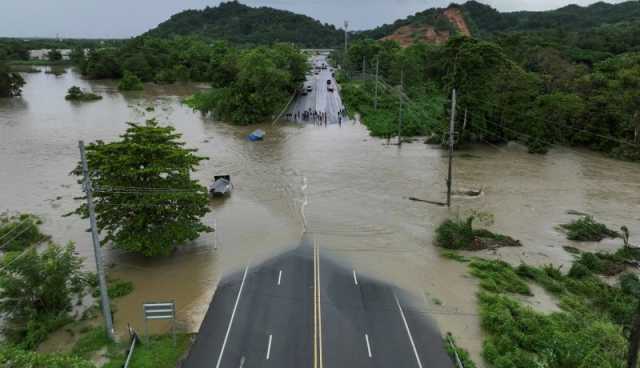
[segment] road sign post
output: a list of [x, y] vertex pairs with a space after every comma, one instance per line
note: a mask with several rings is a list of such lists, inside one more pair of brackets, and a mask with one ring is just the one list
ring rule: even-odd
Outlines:
[[172, 331], [174, 343], [175, 347], [177, 343], [176, 338], [176, 324], [175, 301], [171, 301], [167, 302], [152, 302], [143, 304], [145, 336], [148, 342], [149, 341], [148, 324], [148, 320], [172, 320]]

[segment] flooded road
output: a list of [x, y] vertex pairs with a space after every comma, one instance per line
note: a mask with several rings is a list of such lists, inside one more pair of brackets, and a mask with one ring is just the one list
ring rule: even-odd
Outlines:
[[[180, 321], [185, 329], [195, 330], [222, 275], [242, 268], [249, 260], [258, 261], [298, 245], [304, 224], [323, 243], [323, 252], [369, 276], [393, 283], [425, 298], [426, 311], [434, 316], [443, 331], [449, 331], [477, 358], [481, 349], [480, 330], [475, 308], [475, 281], [469, 277], [464, 265], [440, 257], [432, 242], [434, 229], [445, 217], [475, 209], [492, 213], [496, 219], [492, 229], [522, 240], [524, 247], [503, 249], [485, 254], [514, 262], [567, 264], [572, 257], [561, 248], [570, 243], [554, 226], [573, 218], [565, 213], [570, 209], [587, 212], [613, 228], [628, 225], [632, 243], [640, 243], [640, 165], [611, 160], [585, 151], [557, 149], [544, 156], [530, 155], [516, 144], [504, 147], [477, 147], [463, 152], [454, 160], [454, 188], [484, 188], [484, 194], [476, 199], [454, 197], [451, 210], [408, 200], [407, 196], [441, 201], [445, 198], [446, 152], [420, 143], [390, 146], [368, 136], [366, 128], [354, 122], [325, 126], [286, 124], [260, 126], [267, 134], [263, 142], [251, 143], [245, 137], [257, 127], [237, 127], [213, 121], [179, 103], [181, 98], [204, 86], [149, 86], [143, 93], [120, 94], [112, 81], [85, 81], [71, 71], [59, 76], [44, 73], [23, 75], [27, 82], [22, 99], [0, 100], [0, 211], [32, 212], [44, 218], [44, 230], [60, 243], [73, 241], [91, 269], [92, 252], [87, 220], [61, 216], [79, 205], [80, 187], [69, 173], [79, 159], [77, 141], [113, 140], [127, 128], [125, 122], [156, 118], [163, 124], [174, 126], [190, 147], [199, 149], [199, 154], [210, 157], [195, 175], [205, 186], [215, 174], [230, 174], [236, 187], [230, 199], [211, 201], [212, 212], [203, 220], [218, 229], [168, 258], [146, 259], [108, 249], [105, 253], [109, 275], [135, 282], [135, 292], [117, 302], [116, 327], [123, 334], [127, 322], [142, 330], [142, 302], [175, 299]], [[74, 84], [105, 96], [101, 101], [74, 105], [64, 99], [65, 93]], [[613, 249], [619, 242], [607, 241], [600, 244], [570, 244], [582, 249]]]

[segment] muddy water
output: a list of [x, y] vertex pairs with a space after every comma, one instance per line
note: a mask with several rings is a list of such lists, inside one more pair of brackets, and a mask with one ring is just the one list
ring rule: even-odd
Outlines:
[[[473, 199], [455, 197], [452, 210], [406, 200], [410, 196], [433, 200], [444, 200], [446, 157], [438, 149], [418, 143], [406, 144], [400, 149], [368, 137], [365, 127], [353, 122], [337, 126], [263, 125], [267, 135], [265, 142], [249, 143], [245, 136], [256, 127], [235, 127], [210, 120], [180, 104], [180, 99], [203, 86], [150, 86], [142, 93], [120, 94], [112, 82], [89, 82], [70, 71], [60, 76], [42, 73], [24, 75], [27, 82], [22, 99], [0, 100], [0, 210], [32, 212], [45, 218], [45, 230], [60, 242], [74, 241], [90, 269], [92, 253], [86, 220], [61, 216], [77, 206], [80, 188], [68, 174], [78, 159], [77, 141], [112, 140], [124, 131], [126, 122], [155, 118], [178, 129], [189, 146], [210, 157], [195, 175], [205, 183], [216, 173], [232, 174], [236, 188], [231, 198], [211, 203], [212, 211], [204, 221], [218, 229], [168, 258], [145, 259], [108, 249], [105, 255], [111, 275], [135, 282], [135, 292], [117, 302], [116, 329], [122, 333], [127, 322], [142, 331], [141, 305], [143, 301], [176, 299], [180, 322], [187, 329], [195, 329], [222, 274], [296, 245], [305, 226], [318, 237], [323, 250], [363, 273], [395, 283], [424, 298], [426, 311], [431, 313], [444, 331], [451, 331], [475, 356], [479, 356], [481, 335], [475, 308], [476, 282], [468, 276], [464, 265], [441, 258], [432, 244], [434, 227], [448, 215], [476, 209], [494, 214], [494, 229], [522, 240], [525, 246], [484, 254], [515, 262], [567, 264], [572, 258], [561, 247], [569, 244], [553, 226], [571, 219], [566, 210], [581, 210], [616, 228], [626, 223], [636, 241], [640, 243], [640, 166], [611, 160], [592, 153], [560, 148], [545, 156], [529, 156], [520, 146], [471, 148], [455, 160], [455, 188], [484, 188], [484, 195]], [[76, 105], [63, 100], [66, 90], [74, 84], [104, 95], [104, 100]], [[618, 242], [574, 245], [586, 249], [614, 249]]]

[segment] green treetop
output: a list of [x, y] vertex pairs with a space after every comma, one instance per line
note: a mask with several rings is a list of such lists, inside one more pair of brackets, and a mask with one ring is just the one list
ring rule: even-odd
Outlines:
[[[197, 239], [200, 233], [213, 231], [200, 220], [209, 211], [207, 189], [191, 179], [190, 174], [205, 157], [195, 155], [195, 149], [184, 148], [185, 143], [179, 140], [181, 136], [173, 127], [162, 127], [154, 120], [149, 120], [144, 124], [128, 123], [129, 127], [119, 140], [109, 143], [98, 141], [87, 146], [87, 156], [90, 174], [95, 192], [94, 197], [99, 231], [106, 234], [102, 243], [112, 242], [115, 247], [147, 256], [169, 255], [176, 247]], [[76, 212], [86, 216], [86, 206], [82, 206]], [[81, 175], [78, 168], [74, 173]]]

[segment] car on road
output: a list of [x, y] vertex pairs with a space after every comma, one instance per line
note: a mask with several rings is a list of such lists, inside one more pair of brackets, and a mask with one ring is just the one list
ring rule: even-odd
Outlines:
[[328, 92], [334, 92], [334, 87], [330, 86], [327, 87]]
[[306, 92], [308, 93], [312, 92], [312, 86], [310, 85], [306, 87]]

